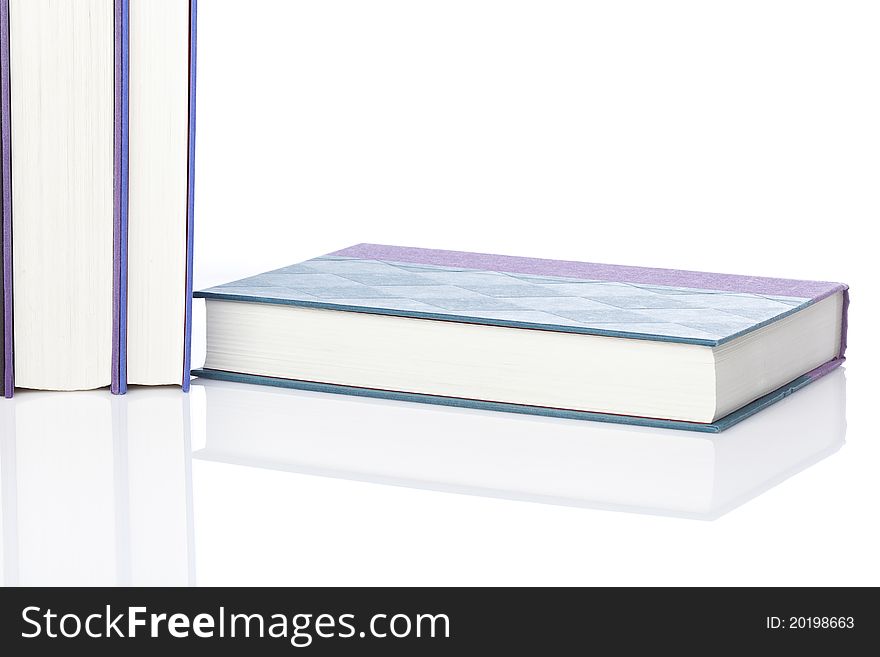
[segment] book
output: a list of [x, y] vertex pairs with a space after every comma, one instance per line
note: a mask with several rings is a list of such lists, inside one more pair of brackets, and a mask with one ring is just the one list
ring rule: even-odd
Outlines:
[[11, 397], [15, 387], [57, 390], [81, 390], [110, 386], [113, 393], [125, 393], [128, 384], [189, 386], [191, 315], [195, 114], [196, 0], [0, 0], [0, 99], [0, 134], [2, 138], [2, 320], [4, 396]]
[[197, 376], [296, 388], [521, 413], [711, 432], [724, 430], [831, 371], [844, 361], [849, 297], [846, 284], [609, 265], [368, 244], [360, 244], [308, 261], [195, 293], [207, 303], [207, 358]]
[[26, 392], [0, 405], [0, 546], [0, 582], [8, 586], [75, 585], [182, 586], [194, 582], [194, 567], [189, 396], [170, 388], [136, 389], [126, 396], [111, 396], [94, 390], [61, 395], [43, 392]]
[[367, 397], [350, 398], [292, 389], [196, 379], [194, 389], [203, 389], [206, 399], [205, 447], [193, 453], [196, 459], [373, 483], [552, 504], [687, 517], [706, 520], [717, 518], [841, 448], [845, 442], [846, 374], [842, 367], [795, 395], [719, 435], [606, 423], [595, 423], [440, 406], [427, 406]]

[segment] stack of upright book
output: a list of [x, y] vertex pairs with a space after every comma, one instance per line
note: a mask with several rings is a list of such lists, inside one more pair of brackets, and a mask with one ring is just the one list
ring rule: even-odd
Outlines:
[[4, 395], [10, 397], [15, 387], [58, 390], [91, 389], [109, 385], [114, 393], [125, 393], [128, 384], [189, 384], [191, 315], [195, 91], [196, 0], [0, 0], [2, 95], [2, 363]]

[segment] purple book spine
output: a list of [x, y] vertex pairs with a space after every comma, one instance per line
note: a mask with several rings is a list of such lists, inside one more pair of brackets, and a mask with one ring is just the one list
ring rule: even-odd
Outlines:
[[114, 192], [113, 207], [114, 220], [113, 235], [113, 305], [111, 393], [124, 395], [127, 390], [126, 356], [127, 336], [127, 264], [128, 220], [128, 139], [129, 25], [129, 0], [114, 0], [114, 175], [113, 188]]
[[183, 365], [181, 386], [184, 392], [188, 392], [190, 388], [192, 317], [193, 271], [194, 213], [194, 192], [196, 117], [196, 62], [197, 40], [197, 16], [198, 0], [190, 0], [189, 80], [188, 137], [187, 219], [187, 229], [185, 299]]
[[3, 382], [4, 396], [8, 398], [13, 396], [14, 380], [12, 273], [12, 194], [11, 149], [10, 58], [9, 0], [0, 0], [0, 142], [2, 142], [2, 162], [0, 166], [2, 170], [2, 267], [3, 325], [2, 329], [3, 341]]

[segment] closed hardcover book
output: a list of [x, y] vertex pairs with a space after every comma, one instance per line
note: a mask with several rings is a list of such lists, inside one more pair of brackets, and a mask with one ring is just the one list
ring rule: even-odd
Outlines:
[[839, 283], [731, 275], [366, 244], [360, 244], [308, 261], [195, 293], [207, 301], [207, 358], [197, 376], [312, 390], [550, 416], [719, 433], [825, 374], [844, 362], [849, 288]]
[[195, 88], [196, 0], [0, 0], [0, 35], [2, 178], [3, 385], [5, 397], [12, 396], [15, 387], [57, 390], [79, 390], [110, 386], [114, 393], [125, 393], [128, 384], [189, 384], [190, 354]]

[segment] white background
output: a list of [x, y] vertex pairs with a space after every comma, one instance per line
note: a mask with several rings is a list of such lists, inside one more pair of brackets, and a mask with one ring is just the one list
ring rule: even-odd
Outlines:
[[201, 584], [747, 585], [880, 584], [878, 385], [877, 221], [880, 216], [880, 13], [875, 2], [746, 1], [570, 2], [547, 0], [341, 1], [202, 0], [199, 23], [196, 287], [213, 285], [363, 242], [847, 282], [852, 286], [847, 443], [841, 451], [713, 523], [479, 498], [201, 462], [193, 463], [197, 582]]
[[425, 584], [735, 585], [880, 584], [878, 385], [877, 221], [880, 216], [880, 13], [875, 2], [677, 1], [566, 2], [554, 0], [341, 1], [206, 0], [200, 3], [196, 286], [206, 287], [362, 242], [847, 282], [852, 286], [847, 443], [841, 451], [714, 523], [476, 498], [205, 463], [193, 464], [199, 584]]

